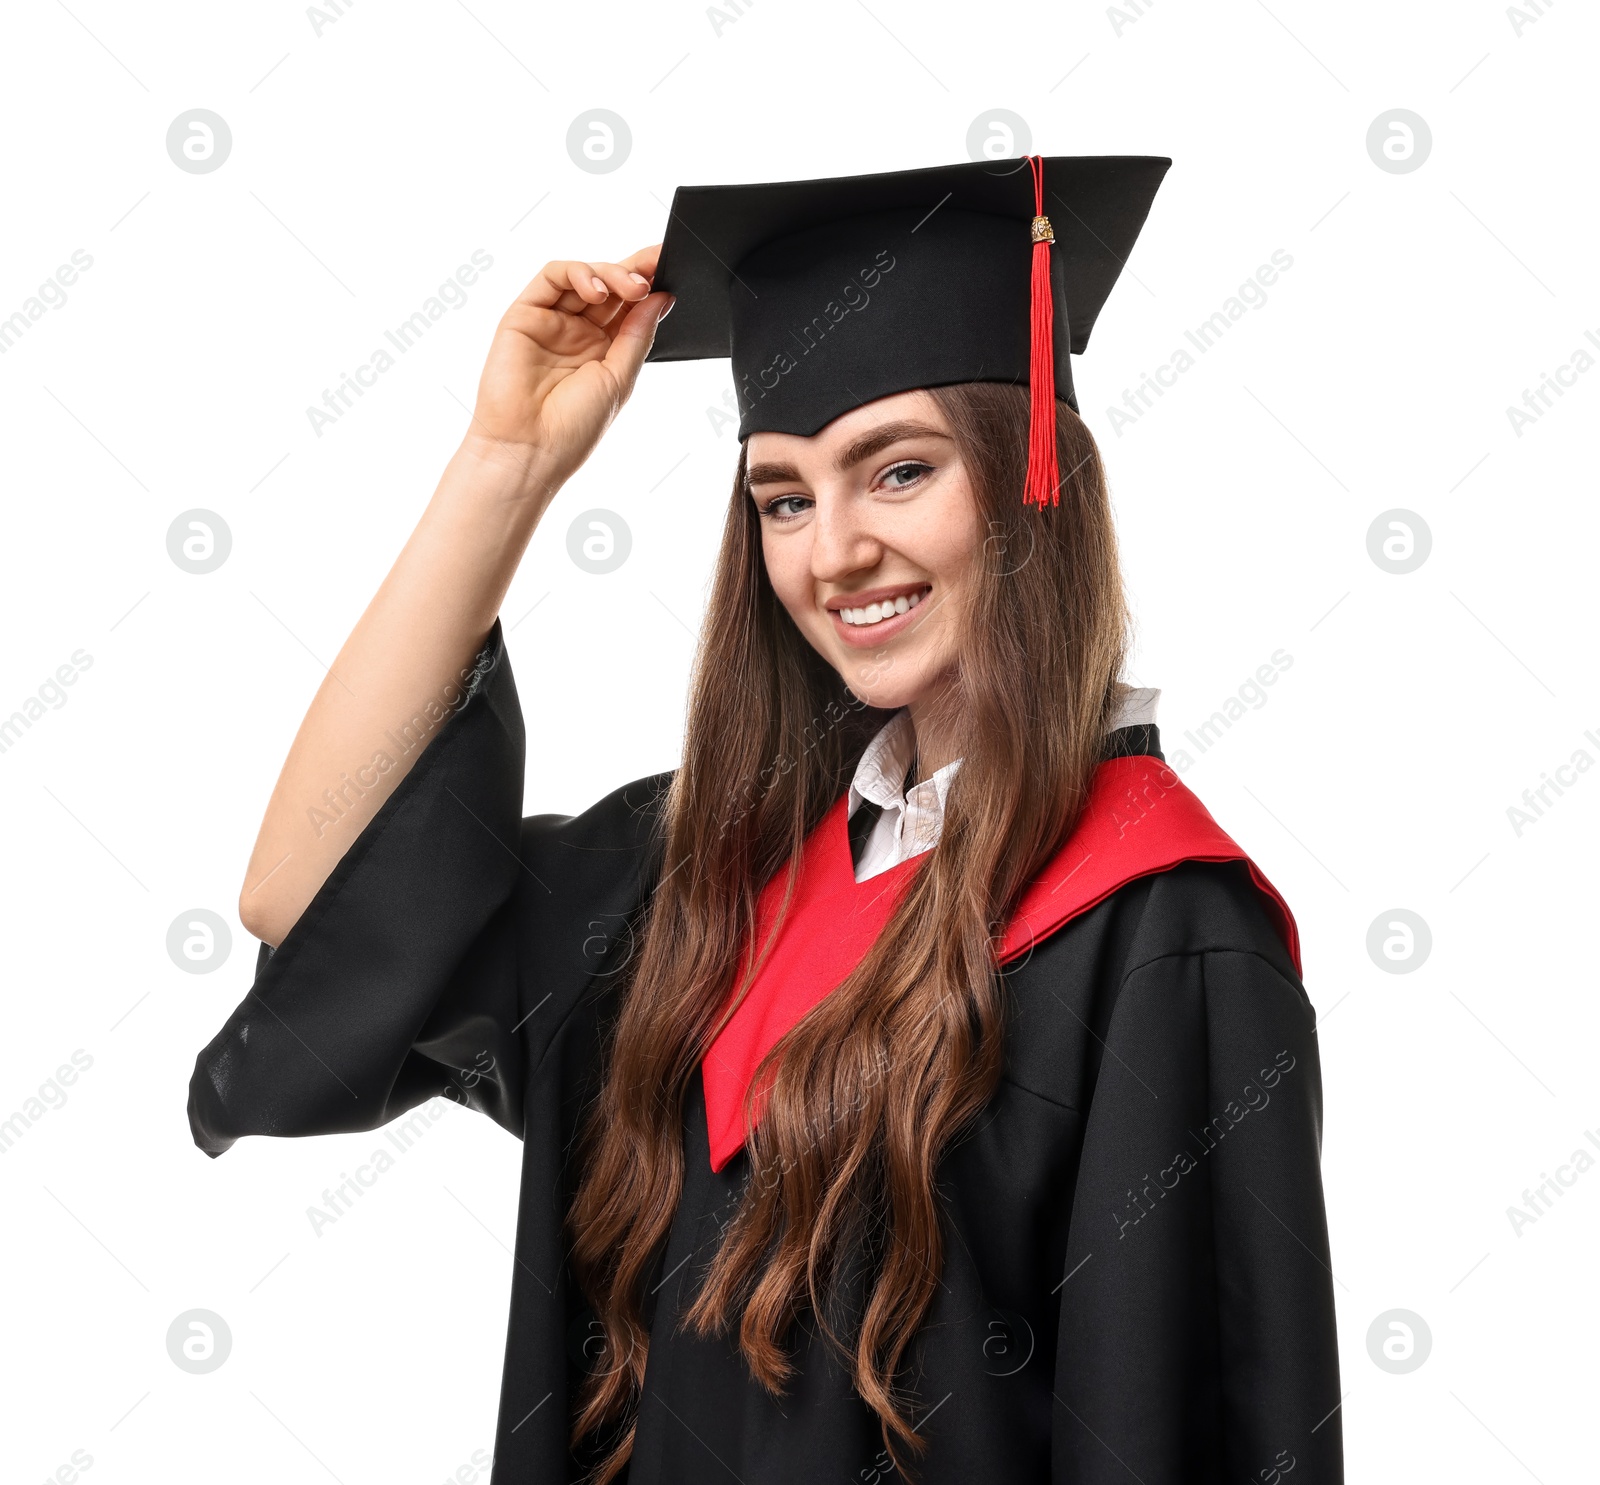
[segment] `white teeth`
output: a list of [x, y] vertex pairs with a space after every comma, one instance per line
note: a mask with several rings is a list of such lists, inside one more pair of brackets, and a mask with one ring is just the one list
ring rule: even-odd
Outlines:
[[926, 590], [921, 590], [911, 595], [900, 595], [893, 599], [886, 599], [861, 607], [839, 609], [840, 616], [845, 623], [854, 626], [871, 626], [897, 614], [902, 614], [917, 606], [926, 595]]
[[839, 608], [838, 615], [850, 626], [879, 624], [899, 613], [910, 613], [928, 594], [925, 588], [913, 594], [902, 594], [897, 598], [884, 598], [876, 603], [867, 603], [866, 608]]

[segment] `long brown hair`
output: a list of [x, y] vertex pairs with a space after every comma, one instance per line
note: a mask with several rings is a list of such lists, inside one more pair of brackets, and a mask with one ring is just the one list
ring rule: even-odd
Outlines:
[[[941, 836], [867, 958], [776, 1045], [752, 1082], [767, 1090], [760, 1121], [747, 1140], [752, 1173], [684, 1323], [704, 1336], [732, 1331], [753, 1375], [776, 1395], [793, 1370], [783, 1343], [804, 1307], [847, 1364], [898, 1468], [927, 1445], [905, 1416], [895, 1374], [933, 1297], [943, 1253], [934, 1177], [941, 1153], [990, 1100], [1003, 1066], [1004, 1006], [993, 941], [1025, 886], [1075, 823], [1100, 756], [1126, 648], [1127, 616], [1102, 461], [1086, 425], [1063, 403], [1056, 403], [1061, 503], [1041, 510], [1021, 503], [1030, 425], [1027, 387], [974, 383], [928, 389], [948, 422], [986, 527], [958, 662], [960, 772], [947, 798]], [[683, 756], [664, 804], [661, 878], [643, 920], [601, 1090], [582, 1133], [580, 1183], [567, 1220], [574, 1275], [603, 1327], [605, 1365], [587, 1377], [573, 1407], [572, 1446], [592, 1435], [618, 1440], [594, 1471], [595, 1485], [611, 1481], [629, 1457], [648, 1344], [640, 1300], [681, 1200], [685, 1092], [721, 1025], [763, 884], [786, 865], [847, 785], [865, 742], [888, 715], [860, 704], [800, 634], [770, 587], [741, 453], [696, 663]], [[859, 1315], [843, 1320], [837, 1298], [864, 1254], [869, 1277]]]

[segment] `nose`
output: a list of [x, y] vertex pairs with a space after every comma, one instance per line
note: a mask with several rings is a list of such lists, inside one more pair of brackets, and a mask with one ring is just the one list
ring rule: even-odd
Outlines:
[[857, 502], [848, 496], [826, 490], [814, 491], [815, 503], [812, 530], [811, 567], [813, 578], [819, 582], [838, 583], [857, 573], [875, 566], [882, 560], [883, 546], [864, 519]]

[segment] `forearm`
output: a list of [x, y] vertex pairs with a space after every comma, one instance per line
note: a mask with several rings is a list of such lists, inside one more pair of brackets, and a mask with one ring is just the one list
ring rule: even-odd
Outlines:
[[553, 494], [545, 468], [522, 447], [469, 438], [454, 455], [419, 523], [325, 676], [295, 737], [267, 808], [242, 888], [238, 911], [248, 931], [274, 946], [282, 941], [340, 859], [462, 700], [464, 678], [493, 623], [538, 520]]

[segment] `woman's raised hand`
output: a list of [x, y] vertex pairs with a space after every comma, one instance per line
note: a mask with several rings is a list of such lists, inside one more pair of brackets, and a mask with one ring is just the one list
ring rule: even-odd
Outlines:
[[583, 463], [631, 393], [640, 368], [654, 338], [656, 324], [673, 301], [671, 294], [651, 292], [660, 244], [641, 249], [620, 263], [571, 261], [549, 262], [510, 306], [499, 323], [485, 365], [466, 442], [495, 463], [509, 456], [551, 493]]
[[550, 262], [502, 316], [480, 382], [473, 420], [413, 533], [339, 654], [305, 715], [268, 805], [240, 896], [240, 918], [251, 933], [273, 945], [281, 943], [348, 848], [410, 769], [421, 750], [409, 750], [351, 803], [331, 830], [308, 826], [308, 811], [351, 764], [392, 746], [389, 729], [454, 693], [486, 639], [533, 533], [557, 488], [582, 464], [631, 392], [669, 294], [652, 292], [659, 244], [617, 263]]

